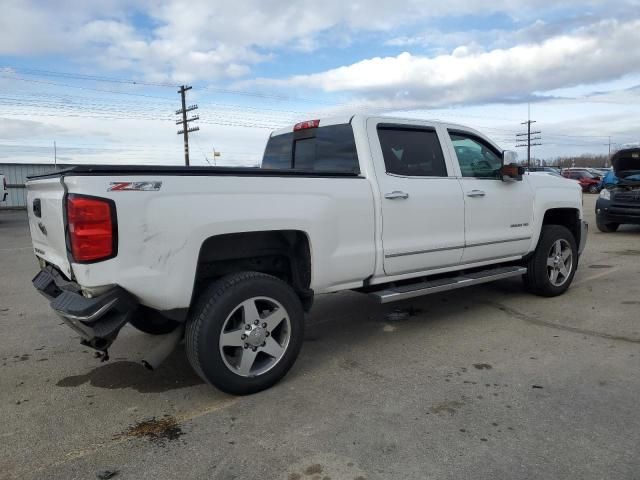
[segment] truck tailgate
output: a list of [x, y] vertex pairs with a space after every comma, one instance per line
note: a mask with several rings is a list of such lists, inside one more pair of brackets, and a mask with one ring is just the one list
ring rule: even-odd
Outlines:
[[67, 250], [65, 232], [64, 204], [65, 190], [62, 177], [29, 180], [26, 185], [27, 191], [27, 205], [30, 231], [35, 254], [40, 258], [57, 267], [66, 277], [71, 278], [71, 267], [67, 255]]

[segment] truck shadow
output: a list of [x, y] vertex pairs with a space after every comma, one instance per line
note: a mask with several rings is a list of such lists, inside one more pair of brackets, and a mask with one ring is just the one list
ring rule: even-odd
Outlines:
[[110, 361], [104, 363], [85, 374], [66, 377], [57, 382], [58, 387], [76, 387], [86, 383], [94, 387], [114, 390], [129, 388], [141, 393], [159, 393], [182, 388], [195, 386], [204, 383], [189, 365], [183, 345], [179, 346], [160, 367], [152, 371], [145, 369], [141, 363], [130, 361]]
[[[351, 368], [348, 352], [359, 345], [374, 341], [373, 337], [381, 335], [387, 329], [394, 330], [400, 324], [410, 324], [412, 329], [430, 329], [439, 325], [468, 320], [461, 313], [482, 302], [483, 292], [491, 291], [491, 295], [516, 295], [523, 290], [518, 280], [504, 280], [493, 284], [467, 288], [463, 301], [457, 292], [442, 293], [382, 306], [366, 295], [349, 292], [320, 296], [306, 321], [305, 344], [299, 360], [291, 373], [285, 378], [286, 382], [323, 366], [327, 362], [338, 359], [343, 368]], [[60, 387], [75, 387], [86, 384], [99, 388], [114, 390], [130, 388], [140, 393], [158, 393], [200, 385], [204, 383], [191, 367], [187, 359], [183, 342], [155, 371], [149, 371], [137, 362], [126, 360], [108, 361], [84, 374], [65, 377], [56, 383]], [[405, 320], [397, 321], [389, 320], [398, 310], [407, 313]], [[391, 335], [387, 341], [394, 341]]]

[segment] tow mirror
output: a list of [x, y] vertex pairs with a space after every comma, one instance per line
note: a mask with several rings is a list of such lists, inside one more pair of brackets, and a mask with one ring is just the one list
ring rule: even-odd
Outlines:
[[507, 165], [503, 165], [500, 171], [501, 176], [503, 181], [522, 181], [523, 176], [524, 172], [524, 167], [519, 166], [513, 163]]
[[503, 165], [508, 165], [517, 163], [518, 156], [517, 152], [508, 150], [503, 150], [502, 155]]

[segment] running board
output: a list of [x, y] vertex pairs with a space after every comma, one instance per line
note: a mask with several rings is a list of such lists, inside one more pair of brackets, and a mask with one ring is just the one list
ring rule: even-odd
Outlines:
[[454, 277], [442, 278], [406, 285], [397, 286], [369, 293], [381, 303], [387, 303], [460, 288], [490, 282], [497, 280], [524, 275], [527, 271], [526, 267], [515, 266], [511, 266], [473, 272], [459, 275]]

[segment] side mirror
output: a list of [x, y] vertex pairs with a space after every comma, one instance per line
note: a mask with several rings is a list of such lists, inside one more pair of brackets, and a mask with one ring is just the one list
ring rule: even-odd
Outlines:
[[502, 155], [503, 165], [517, 164], [518, 155], [517, 152], [508, 150], [503, 150]]
[[500, 173], [503, 181], [511, 181], [509, 182], [518, 181], [522, 181], [524, 172], [524, 167], [519, 166], [513, 163], [507, 165], [503, 165], [500, 170]]

